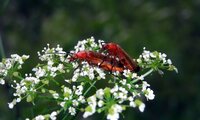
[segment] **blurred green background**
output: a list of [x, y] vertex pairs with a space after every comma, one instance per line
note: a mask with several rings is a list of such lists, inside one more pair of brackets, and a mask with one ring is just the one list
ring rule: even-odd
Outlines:
[[[136, 109], [128, 109], [124, 114], [126, 120], [200, 120], [200, 66], [199, 62], [200, 58], [200, 0], [151, 0], [147, 1], [143, 0], [0, 0], [0, 37], [3, 44], [6, 57], [14, 53], [31, 55], [31, 58], [25, 67], [24, 72], [30, 72], [32, 67], [38, 63], [37, 52], [49, 43], [53, 46], [59, 44], [67, 51], [71, 50], [78, 41], [93, 36], [97, 39], [102, 39], [108, 42], [115, 42], [122, 46], [132, 57], [137, 58], [142, 51], [144, 46], [150, 50], [157, 50], [166, 53], [173, 63], [179, 70], [179, 75], [168, 71], [163, 77], [156, 73], [148, 77], [147, 79], [155, 93], [156, 97], [153, 101], [147, 101], [145, 110], [142, 114]], [[27, 113], [31, 105], [22, 102], [13, 110], [8, 110], [7, 102], [11, 101], [12, 91], [8, 90], [8, 86], [0, 86], [0, 120], [21, 119], [29, 117]], [[99, 119], [103, 116], [98, 115], [87, 119]]]

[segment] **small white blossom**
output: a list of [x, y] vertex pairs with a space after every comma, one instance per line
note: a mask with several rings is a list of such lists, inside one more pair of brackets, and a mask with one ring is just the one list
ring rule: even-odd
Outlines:
[[72, 92], [70, 88], [66, 87], [64, 87], [64, 93], [68, 93], [71, 94]]
[[58, 99], [59, 98], [59, 94], [57, 93], [53, 93], [55, 94], [52, 94], [55, 99]]
[[40, 67], [38, 68], [34, 68], [33, 71], [35, 71], [35, 74], [37, 78], [43, 77], [45, 75], [46, 71]]
[[86, 118], [89, 116], [90, 116], [96, 112], [96, 105], [97, 105], [96, 101], [96, 97], [93, 95], [94, 96], [90, 96], [87, 100], [87, 101], [89, 105], [89, 107], [88, 105], [85, 109], [85, 113], [84, 111], [83, 117]]
[[8, 103], [9, 108], [12, 109], [13, 109], [13, 108], [16, 104], [17, 100], [16, 102], [16, 99], [12, 99], [14, 100], [10, 103]]
[[96, 97], [100, 99], [103, 99], [104, 92], [103, 89], [100, 89], [96, 91]]
[[74, 107], [69, 107], [68, 109], [70, 114], [74, 116], [76, 113], [76, 111]]
[[144, 76], [142, 75], [140, 76], [138, 76], [139, 81], [140, 80], [144, 80]]
[[40, 81], [38, 78], [30, 76], [28, 76], [23, 80], [25, 81], [32, 82], [30, 83], [38, 84]]
[[101, 79], [105, 79], [105, 75], [106, 75], [102, 69], [95, 67], [95, 69], [99, 75], [99, 76]]
[[43, 115], [39, 115], [35, 117], [35, 120], [45, 120], [45, 117]]
[[74, 107], [75, 105], [75, 107], [79, 105], [79, 102], [77, 100], [73, 100], [72, 103]]
[[81, 85], [79, 85], [76, 90], [75, 93], [77, 95], [81, 95], [83, 90], [83, 86]]
[[65, 102], [61, 102], [60, 105], [62, 107], [66, 106], [65, 105]]
[[92, 105], [88, 106], [85, 110], [84, 115], [83, 113], [83, 118], [88, 118], [86, 117], [90, 116], [95, 113], [96, 109], [96, 106]]
[[154, 91], [149, 88], [146, 89], [147, 93], [145, 95], [147, 99], [152, 100], [153, 100], [155, 96], [153, 92]]
[[151, 86], [145, 81], [143, 81], [142, 87], [142, 91], [146, 90], [147, 88], [147, 87]]
[[14, 61], [17, 61], [21, 64], [23, 64], [23, 60], [22, 59], [19, 55], [15, 54], [12, 54], [11, 57], [12, 59], [13, 57]]
[[135, 102], [134, 101], [130, 101], [129, 106], [130, 104], [130, 106], [135, 108], [136, 106]]
[[0, 84], [4, 85], [5, 84], [5, 80], [1, 79], [0, 80]]
[[143, 112], [145, 108], [145, 104], [143, 103], [142, 102], [139, 106], [139, 110], [142, 112]]
[[58, 112], [54, 111], [50, 114], [50, 119], [52, 120], [56, 120], [57, 113]]
[[172, 63], [173, 62], [169, 59], [168, 58], [167, 62], [170, 66]]
[[102, 107], [104, 104], [105, 103], [101, 100], [99, 100], [98, 103], [98, 107]]
[[118, 85], [115, 85], [114, 88], [112, 88], [110, 92], [113, 93], [119, 90], [119, 89]]
[[78, 101], [82, 103], [85, 103], [86, 102], [84, 96], [79, 96]]
[[119, 118], [119, 113], [123, 112], [122, 111], [122, 107], [120, 105], [116, 104], [113, 104], [115, 105], [111, 105], [113, 106], [109, 109], [107, 117], [108, 120], [118, 120]]

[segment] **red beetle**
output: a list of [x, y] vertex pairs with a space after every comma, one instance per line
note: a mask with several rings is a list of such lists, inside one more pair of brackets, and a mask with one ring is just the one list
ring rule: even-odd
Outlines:
[[72, 61], [76, 60], [87, 61], [90, 65], [94, 65], [99, 67], [105, 70], [110, 71], [116, 71], [123, 72], [124, 68], [122, 64], [118, 61], [117, 60], [105, 55], [103, 55], [103, 54], [91, 51], [79, 51], [81, 52], [74, 53], [70, 59]]
[[117, 44], [115, 43], [107, 43], [102, 45], [102, 50], [106, 50], [106, 52], [107, 52], [109, 56], [113, 56], [115, 59], [119, 59], [120, 63], [122, 63], [125, 67], [133, 72], [137, 72], [141, 69], [140, 68], [134, 60]]

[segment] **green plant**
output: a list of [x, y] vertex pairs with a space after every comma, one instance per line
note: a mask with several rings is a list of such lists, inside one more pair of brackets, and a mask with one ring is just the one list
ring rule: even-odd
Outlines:
[[[138, 108], [142, 113], [145, 109], [144, 98], [148, 100], [153, 100], [155, 96], [153, 90], [150, 89], [150, 85], [145, 81], [145, 77], [157, 71], [161, 74], [163, 74], [162, 70], [177, 71], [176, 67], [172, 65], [171, 59], [166, 59], [167, 55], [156, 51], [152, 52], [148, 51], [144, 48], [144, 50], [137, 60], [138, 65], [143, 69], [140, 72], [134, 73], [127, 69], [124, 69], [123, 73], [106, 71], [97, 66], [92, 65], [85, 61], [70, 61], [71, 55], [66, 53], [59, 45], [55, 48], [50, 48], [48, 44], [38, 55], [41, 62], [32, 69], [33, 73], [22, 75], [20, 72], [24, 63], [29, 57], [28, 55], [24, 55], [20, 56], [16, 54], [11, 55], [11, 58], [4, 58], [0, 64], [0, 82], [3, 86], [7, 82], [15, 91], [13, 94], [14, 98], [12, 102], [8, 103], [10, 110], [18, 103], [24, 100], [33, 104], [34, 105], [38, 105], [33, 102], [37, 99], [40, 103], [41, 98], [55, 102], [56, 104], [51, 112], [44, 115], [38, 115], [32, 119], [39, 120], [50, 119], [54, 120], [59, 117], [63, 119], [71, 119], [79, 112], [83, 112], [83, 117], [86, 118], [96, 113], [105, 113], [107, 119], [114, 120], [119, 119], [119, 114], [128, 107]], [[91, 38], [79, 42], [70, 53], [72, 54], [83, 50], [99, 52], [103, 41], [99, 40], [97, 44], [92, 36]], [[101, 82], [103, 79], [107, 84], [102, 88], [97, 88], [96, 83]], [[95, 90], [92, 96], [88, 94], [91, 90]]]

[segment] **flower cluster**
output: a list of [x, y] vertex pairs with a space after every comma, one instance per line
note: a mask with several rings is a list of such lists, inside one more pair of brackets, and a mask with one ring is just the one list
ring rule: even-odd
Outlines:
[[162, 74], [164, 73], [160, 70], [162, 69], [166, 69], [170, 71], [171, 71], [175, 70], [178, 74], [178, 72], [177, 68], [173, 65], [172, 66], [172, 61], [169, 59], [167, 59], [167, 55], [165, 53], [161, 53], [157, 51], [151, 52], [147, 50], [146, 50], [145, 46], [143, 49], [143, 53], [141, 54], [137, 60], [138, 64], [143, 68], [152, 68]]
[[[34, 102], [37, 97], [37, 101], [42, 101], [41, 97], [46, 98], [47, 102], [56, 103], [56, 105], [49, 114], [41, 115], [37, 115], [33, 120], [42, 120], [49, 119], [54, 120], [62, 118], [63, 119], [70, 119], [75, 117], [79, 112], [83, 112], [83, 118], [86, 118], [96, 113], [105, 113], [108, 120], [116, 120], [120, 118], [120, 113], [126, 110], [127, 107], [131, 107], [139, 109], [139, 111], [143, 112], [145, 108], [145, 102], [143, 98], [147, 100], [153, 100], [155, 96], [153, 91], [145, 79], [145, 77], [155, 71], [168, 70], [177, 70], [175, 66], [173, 66], [171, 60], [166, 58], [166, 54], [158, 52], [151, 52], [144, 49], [144, 50], [137, 60], [138, 65], [142, 68], [142, 72], [135, 73], [127, 69], [123, 68], [123, 72], [106, 70], [100, 67], [101, 63], [97, 64], [91, 64], [88, 60], [72, 59], [73, 55], [81, 51], [91, 51], [108, 55], [105, 51], [101, 52], [102, 45], [105, 44], [103, 40], [100, 40], [96, 43], [94, 38], [92, 37], [85, 40], [79, 41], [77, 45], [69, 52], [65, 52], [58, 44], [56, 48], [50, 48], [49, 43], [38, 55], [41, 63], [39, 63], [32, 69], [32, 73], [22, 75], [17, 70], [22, 68], [22, 64], [30, 57], [25, 55], [21, 56], [14, 54], [9, 58], [3, 59], [0, 65], [0, 84], [5, 84], [5, 78], [8, 78], [11, 86], [15, 91], [13, 94], [14, 98], [12, 102], [8, 103], [10, 109], [12, 109], [16, 104], [24, 99], [28, 102]], [[101, 87], [95, 84], [105, 81], [107, 86]], [[105, 61], [110, 62], [109, 65], [112, 65], [112, 61]], [[111, 60], [116, 58], [106, 58]], [[120, 62], [119, 58], [116, 62]], [[104, 63], [104, 58], [101, 59]]]
[[14, 74], [18, 74], [15, 72], [23, 67], [21, 66], [25, 63], [23, 62], [29, 58], [29, 56], [28, 55], [24, 55], [20, 56], [16, 54], [12, 54], [11, 57], [12, 58], [7, 58], [2, 60], [2, 62], [0, 62], [0, 84], [3, 84], [1, 85], [5, 84], [5, 82], [4, 78], [7, 76], [12, 76]]

